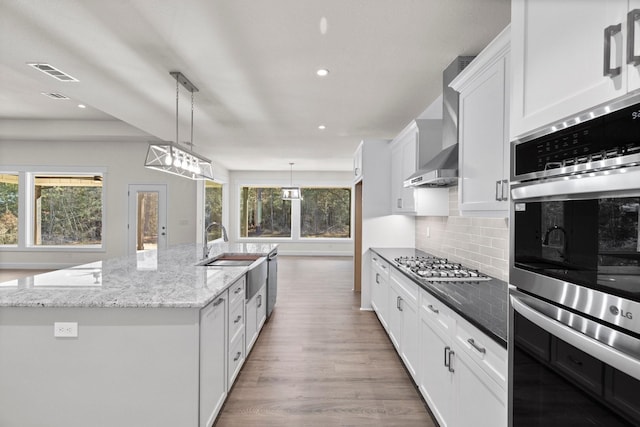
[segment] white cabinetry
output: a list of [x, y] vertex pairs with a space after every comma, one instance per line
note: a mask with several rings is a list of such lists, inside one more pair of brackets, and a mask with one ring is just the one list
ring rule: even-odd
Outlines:
[[[640, 88], [640, 61], [636, 62], [631, 57], [640, 53], [638, 13], [633, 13], [640, 5], [639, 0], [575, 1], [561, 1], [513, 0], [511, 7], [513, 81], [511, 136], [515, 137], [532, 132], [536, 129], [583, 112], [634, 90]], [[631, 28], [635, 29], [635, 37], [631, 39], [629, 32]]]
[[420, 373], [419, 388], [441, 426], [474, 427], [478, 425], [488, 425], [498, 427], [507, 425], [507, 384], [506, 380], [507, 362], [507, 351], [478, 330], [427, 292], [422, 289], [420, 312]]
[[244, 276], [237, 281], [229, 288], [228, 333], [228, 364], [227, 369], [228, 383], [228, 390], [230, 390], [232, 385], [244, 362], [246, 353], [245, 344], [245, 295], [246, 277]]
[[[392, 213], [397, 214], [420, 215], [448, 215], [448, 188], [422, 188], [404, 187], [404, 181], [418, 169], [418, 167], [430, 160], [442, 150], [442, 125], [441, 120], [418, 119], [413, 121], [392, 141], [391, 158], [391, 181]], [[430, 198], [428, 202], [420, 201], [421, 197]]]
[[226, 332], [228, 291], [224, 291], [220, 296], [200, 311], [200, 379], [199, 383], [200, 391], [200, 410], [199, 423], [200, 427], [208, 427], [212, 425], [227, 395], [227, 380], [226, 369], [227, 343]]
[[246, 304], [246, 355], [249, 354], [258, 337], [260, 331], [266, 319], [266, 283], [261, 288]]
[[389, 288], [389, 266], [387, 262], [383, 260], [379, 255], [371, 254], [371, 304], [385, 330], [388, 330]]
[[392, 340], [406, 367], [413, 377], [414, 381], [417, 381], [418, 375], [419, 353], [419, 343], [418, 339], [419, 333], [418, 307], [419, 293], [418, 287], [415, 283], [398, 272], [394, 270], [391, 274], [389, 293], [390, 297], [389, 306], [389, 333]]
[[509, 91], [510, 81], [509, 77], [510, 63], [509, 59], [510, 39], [510, 30], [508, 26], [503, 32], [494, 39], [454, 80], [450, 86], [460, 93], [459, 100], [459, 148], [460, 162], [459, 171], [461, 178], [459, 192], [459, 207], [462, 215], [508, 217], [509, 157]]

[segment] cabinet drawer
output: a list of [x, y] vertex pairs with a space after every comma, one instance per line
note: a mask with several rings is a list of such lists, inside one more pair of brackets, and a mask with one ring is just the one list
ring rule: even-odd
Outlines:
[[244, 361], [245, 353], [245, 340], [244, 333], [240, 333], [230, 342], [228, 358], [228, 385], [230, 390], [237, 375]]
[[507, 388], [507, 350], [501, 346], [478, 329], [462, 318], [458, 318], [456, 324], [455, 342], [460, 349], [465, 352], [493, 379], [503, 388]]
[[244, 310], [245, 306], [243, 300], [241, 300], [232, 305], [229, 310], [229, 316], [228, 320], [229, 330], [229, 336], [231, 340], [234, 340], [239, 331], [243, 331], [244, 325]]
[[390, 268], [388, 263], [378, 255], [374, 254], [372, 256], [372, 265], [374, 273], [380, 276], [379, 278], [374, 275], [373, 279], [377, 281], [382, 280], [388, 281]]
[[439, 300], [428, 292], [423, 289], [421, 291], [421, 305], [420, 314], [421, 318], [440, 330], [449, 337], [455, 323], [455, 318], [452, 310]]
[[243, 277], [236, 281], [229, 289], [229, 304], [232, 305], [237, 301], [241, 299], [245, 299], [246, 276]]
[[393, 282], [397, 285], [400, 290], [402, 294], [402, 298], [406, 299], [416, 306], [418, 306], [419, 290], [418, 285], [398, 271], [394, 270], [390, 276]]

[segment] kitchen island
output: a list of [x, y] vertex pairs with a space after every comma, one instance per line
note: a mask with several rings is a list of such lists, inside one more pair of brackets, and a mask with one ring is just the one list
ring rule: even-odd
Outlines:
[[[212, 404], [201, 400], [203, 391], [207, 392], [207, 384], [203, 384], [203, 374], [211, 376], [209, 361], [203, 354], [214, 353], [226, 343], [227, 331], [218, 331], [204, 325], [204, 314], [225, 299], [229, 287], [243, 280], [248, 267], [203, 267], [197, 265], [202, 257], [202, 246], [194, 244], [173, 247], [162, 251], [144, 251], [132, 256], [107, 260], [6, 282], [0, 284], [0, 425], [4, 427], [57, 426], [205, 426], [210, 416], [203, 408]], [[266, 255], [277, 247], [269, 244], [224, 244], [211, 245], [210, 258], [224, 252]], [[215, 332], [222, 342], [210, 342], [208, 332]]]

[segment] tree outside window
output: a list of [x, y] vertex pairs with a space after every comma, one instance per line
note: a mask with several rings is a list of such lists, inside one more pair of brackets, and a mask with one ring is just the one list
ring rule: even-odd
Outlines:
[[291, 237], [291, 200], [282, 200], [281, 187], [250, 187], [246, 186], [241, 188], [240, 207], [240, 237], [279, 238], [286, 238]]
[[19, 197], [19, 189], [18, 184], [19, 178], [17, 174], [0, 174], [0, 245], [16, 245], [18, 242], [18, 229], [19, 219], [18, 215]]
[[102, 241], [102, 225], [103, 209], [102, 194], [103, 188], [101, 175], [58, 175], [54, 176], [36, 175], [34, 179], [34, 217], [33, 244], [37, 246], [55, 246], [100, 245]]
[[303, 188], [302, 191], [303, 200], [301, 202], [301, 237], [306, 238], [349, 238], [351, 234], [350, 224], [351, 218], [351, 192], [350, 188]]
[[[205, 209], [204, 220], [205, 227], [214, 222], [222, 225], [222, 184], [207, 180], [205, 182], [205, 186], [204, 209]], [[221, 227], [211, 227], [208, 233], [207, 240], [214, 240], [222, 238], [223, 236]]]

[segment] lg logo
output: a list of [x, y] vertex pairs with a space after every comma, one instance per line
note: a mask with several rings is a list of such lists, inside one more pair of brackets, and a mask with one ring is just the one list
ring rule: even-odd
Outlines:
[[633, 319], [633, 316], [631, 312], [625, 312], [624, 310], [620, 309], [617, 307], [612, 305], [611, 307], [610, 305], [610, 312], [615, 316], [619, 316], [624, 317], [628, 319]]

